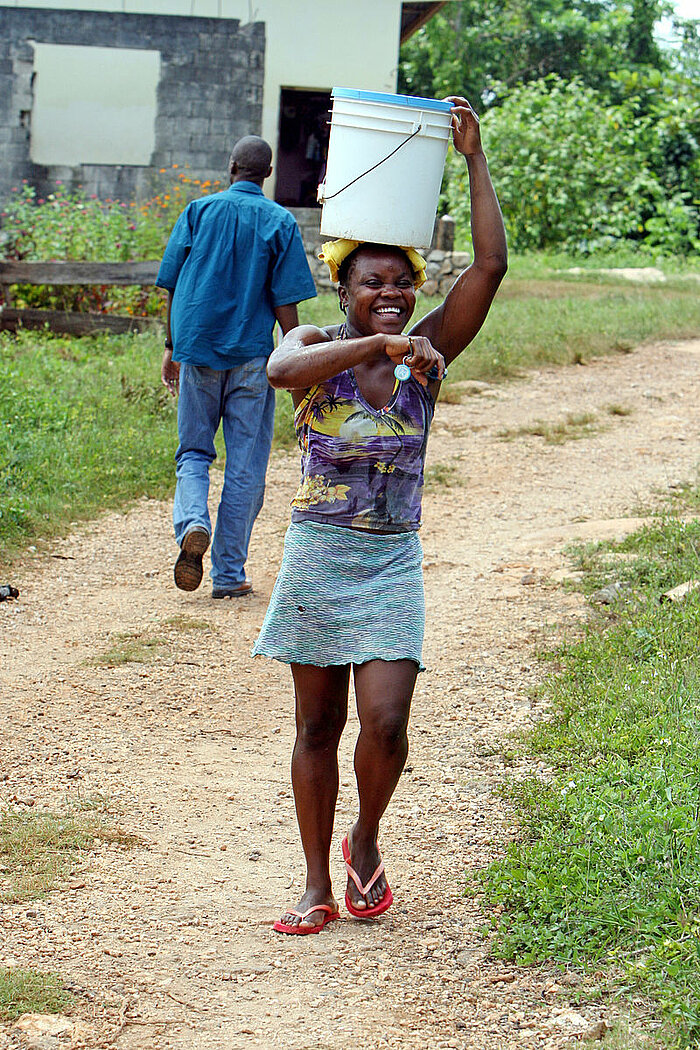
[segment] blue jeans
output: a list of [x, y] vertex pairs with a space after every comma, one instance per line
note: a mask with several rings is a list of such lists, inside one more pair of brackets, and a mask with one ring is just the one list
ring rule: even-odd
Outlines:
[[226, 455], [223, 485], [211, 551], [213, 585], [219, 587], [234, 586], [244, 581], [249, 542], [254, 522], [263, 504], [266, 471], [270, 452], [274, 423], [275, 392], [269, 385], [265, 370], [266, 358], [259, 357], [223, 371], [187, 364], [181, 365], [178, 410], [179, 445], [176, 455], [177, 480], [173, 510], [173, 518], [176, 540], [180, 545], [185, 534], [194, 526], [204, 527], [211, 535], [211, 524], [208, 508], [209, 468], [216, 456], [214, 437], [222, 420]]

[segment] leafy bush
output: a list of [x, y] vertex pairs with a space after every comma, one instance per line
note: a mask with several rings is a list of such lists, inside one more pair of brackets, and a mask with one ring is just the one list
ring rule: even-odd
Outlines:
[[[611, 104], [577, 80], [566, 82], [553, 76], [514, 90], [499, 107], [489, 111], [483, 119], [483, 129], [491, 171], [505, 217], [511, 247], [518, 251], [557, 248], [585, 254], [627, 243], [662, 253], [686, 255], [700, 248], [700, 154], [697, 92], [687, 91], [671, 98], [679, 82], [670, 82], [658, 74], [620, 79], [620, 94], [629, 93], [619, 104]], [[450, 158], [445, 193], [447, 207], [457, 221], [460, 240], [467, 239], [469, 205], [468, 180], [462, 157]]]
[[691, 21], [675, 19], [680, 35], [677, 48], [664, 48], [656, 32], [659, 21], [670, 13], [667, 0], [606, 0], [602, 3], [585, 0], [539, 0], [524, 5], [521, 0], [452, 0], [433, 15], [422, 28], [401, 46], [399, 69], [399, 91], [436, 98], [463, 93], [480, 112], [514, 87], [553, 73], [567, 80], [578, 76], [586, 85], [613, 95], [610, 69], [627, 71], [685, 69], [690, 78], [695, 72], [694, 56], [698, 37]]

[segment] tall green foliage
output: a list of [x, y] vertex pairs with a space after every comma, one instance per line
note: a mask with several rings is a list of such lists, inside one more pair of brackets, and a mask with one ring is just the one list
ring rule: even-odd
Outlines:
[[[682, 90], [687, 83], [654, 72], [618, 78], [618, 91], [627, 97], [616, 105], [579, 80], [566, 81], [551, 77], [519, 87], [483, 118], [483, 129], [491, 170], [505, 216], [511, 246], [516, 250], [559, 248], [586, 253], [627, 243], [662, 253], [686, 255], [700, 248], [700, 122], [697, 91]], [[445, 200], [457, 223], [461, 240], [467, 237], [469, 210], [466, 170], [460, 157], [449, 160]]]
[[[494, 181], [504, 209], [511, 247], [517, 250], [562, 249], [576, 253], [624, 247], [685, 256], [700, 247], [700, 22], [674, 17], [675, 43], [660, 43], [656, 33], [662, 17], [672, 14], [672, 3], [663, 0], [453, 0], [404, 45], [401, 55], [400, 88], [408, 93], [438, 97], [457, 92], [466, 95], [483, 116], [484, 134]], [[447, 166], [441, 206], [457, 219], [460, 247], [469, 240], [468, 187], [463, 162], [454, 156]]]
[[435, 98], [461, 91], [479, 110], [495, 103], [516, 86], [552, 74], [568, 79], [578, 77], [585, 85], [607, 92], [610, 70], [670, 69], [671, 57], [660, 48], [653, 31], [660, 18], [673, 9], [668, 0], [461, 0], [449, 3], [401, 48], [399, 90]]

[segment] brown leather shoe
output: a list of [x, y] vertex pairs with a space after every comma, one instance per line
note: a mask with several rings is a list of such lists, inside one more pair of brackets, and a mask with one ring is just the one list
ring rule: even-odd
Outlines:
[[195, 526], [186, 533], [182, 542], [180, 554], [174, 566], [174, 580], [177, 587], [182, 590], [190, 592], [196, 590], [200, 585], [203, 575], [203, 556], [210, 544], [210, 536], [207, 530], [202, 527]]
[[229, 598], [235, 598], [251, 594], [253, 589], [251, 580], [247, 579], [241, 583], [232, 587], [224, 586], [220, 587], [214, 586], [212, 590], [212, 598], [216, 599]]

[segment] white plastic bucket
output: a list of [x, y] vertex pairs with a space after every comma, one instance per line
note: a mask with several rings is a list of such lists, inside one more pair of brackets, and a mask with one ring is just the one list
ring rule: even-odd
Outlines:
[[317, 194], [322, 205], [321, 235], [416, 247], [427, 247], [431, 242], [451, 123], [451, 104], [443, 101], [334, 87], [332, 92], [333, 102], [326, 174]]

